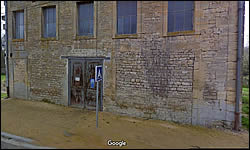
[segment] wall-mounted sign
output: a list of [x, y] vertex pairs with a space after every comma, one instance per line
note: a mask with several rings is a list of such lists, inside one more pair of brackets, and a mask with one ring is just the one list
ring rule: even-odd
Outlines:
[[95, 84], [95, 79], [90, 79], [90, 84], [91, 88], [94, 88]]
[[80, 77], [75, 77], [75, 81], [80, 81]]
[[102, 80], [103, 78], [102, 66], [96, 66], [95, 69], [95, 81], [97, 82]]

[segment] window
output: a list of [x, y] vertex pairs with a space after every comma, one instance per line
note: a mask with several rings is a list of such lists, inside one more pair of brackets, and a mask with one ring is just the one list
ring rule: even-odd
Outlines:
[[137, 29], [137, 1], [117, 1], [117, 34], [135, 34]]
[[14, 39], [24, 39], [24, 11], [16, 11], [15, 13], [14, 11], [15, 22], [14, 35]]
[[43, 27], [43, 37], [47, 38], [50, 37], [56, 37], [56, 8], [55, 6], [53, 7], [49, 7], [43, 8], [43, 18], [44, 22]]
[[79, 3], [78, 6], [78, 35], [93, 35], [94, 16], [93, 3], [94, 2], [90, 2], [86, 3]]
[[168, 23], [167, 28], [168, 26], [168, 32], [189, 31], [193, 30], [193, 20], [194, 2], [192, 1], [169, 1], [168, 4]]
[[1, 16], [3, 21], [5, 21], [5, 15], [3, 16]]

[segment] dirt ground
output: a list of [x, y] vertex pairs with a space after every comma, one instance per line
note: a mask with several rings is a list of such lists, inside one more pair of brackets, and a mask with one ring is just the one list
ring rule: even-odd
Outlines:
[[[9, 100], [1, 100], [1, 131], [33, 139], [36, 141], [33, 143], [38, 145], [58, 148], [199, 148], [197, 147], [204, 148], [238, 148], [242, 147], [249, 148], [249, 134], [247, 131], [234, 133], [230, 131], [223, 131], [215, 129], [211, 129], [195, 126], [181, 125], [165, 121], [155, 120], [147, 120], [117, 115], [106, 112], [99, 112], [99, 128], [96, 127], [95, 111], [91, 111], [40, 102], [11, 99]], [[126, 141], [127, 145], [122, 147], [116, 146], [108, 146], [107, 142], [109, 139], [113, 141]]]

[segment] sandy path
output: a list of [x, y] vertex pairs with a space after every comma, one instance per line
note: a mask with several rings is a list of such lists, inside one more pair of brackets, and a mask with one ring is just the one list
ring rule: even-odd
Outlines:
[[227, 148], [248, 147], [249, 143], [249, 133], [247, 132], [235, 133], [227, 131], [222, 131], [194, 126], [180, 125], [165, 121], [155, 120], [147, 120], [117, 115], [106, 112], [99, 113], [99, 128], [96, 130], [95, 123], [95, 112], [51, 104], [40, 102], [17, 100], [13, 99], [1, 101], [1, 131], [7, 132], [13, 134], [30, 138], [36, 140], [35, 144], [51, 147], [62, 148], [120, 148], [116, 146], [108, 146], [106, 142], [110, 139], [115, 141], [122, 140], [127, 141], [127, 146], [120, 147], [122, 148], [183, 148], [200, 147], [207, 148], [216, 147], [218, 148], [222, 147]]

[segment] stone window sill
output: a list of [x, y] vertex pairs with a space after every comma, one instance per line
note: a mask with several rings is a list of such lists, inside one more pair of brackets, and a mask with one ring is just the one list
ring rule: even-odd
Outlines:
[[74, 39], [75, 40], [88, 39], [95, 39], [97, 38], [92, 35], [88, 36], [83, 36], [77, 35], [79, 36], [75, 36]]
[[126, 38], [130, 39], [134, 39], [138, 38], [138, 34], [123, 34], [119, 35], [117, 34], [112, 38], [115, 39], [128, 39]]
[[42, 36], [41, 41], [57, 41], [57, 38], [55, 37], [43, 38]]
[[12, 39], [12, 42], [24, 42], [24, 39]]
[[173, 32], [168, 32], [163, 35], [165, 37], [181, 36], [192, 35], [200, 35], [200, 33], [198, 33], [193, 30], [189, 31], [185, 31]]

